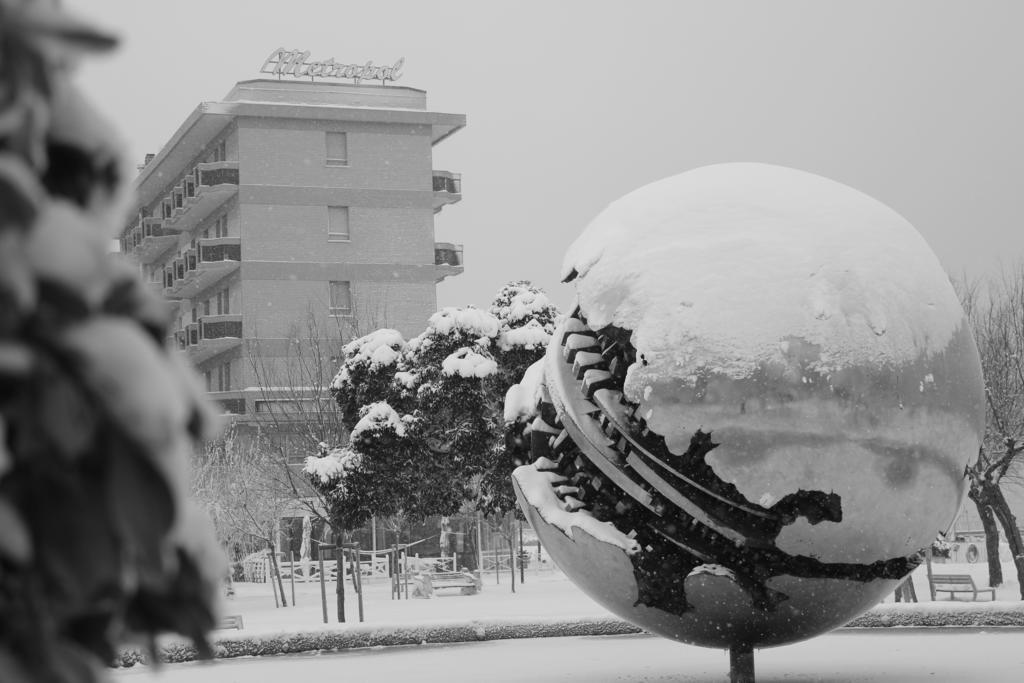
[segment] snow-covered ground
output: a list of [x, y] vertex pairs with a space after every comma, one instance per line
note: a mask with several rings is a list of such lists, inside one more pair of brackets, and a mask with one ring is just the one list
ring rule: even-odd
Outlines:
[[[516, 594], [511, 593], [509, 572], [504, 572], [497, 583], [493, 572], [484, 576], [482, 591], [476, 595], [464, 596], [454, 589], [441, 590], [431, 599], [392, 600], [387, 580], [364, 583], [364, 622], [375, 625], [433, 623], [449, 621], [465, 622], [476, 619], [527, 618], [549, 619], [553, 617], [606, 617], [611, 615], [580, 591], [557, 570], [551, 569], [541, 573], [527, 572], [524, 585], [516, 578]], [[243, 635], [328, 628], [337, 629], [335, 587], [333, 583], [326, 584], [329, 623], [324, 625], [319, 583], [296, 583], [296, 606], [291, 606], [291, 584], [285, 581], [285, 594], [290, 606], [276, 609], [270, 584], [237, 583], [235, 597], [224, 601], [222, 613], [242, 615], [245, 627]], [[345, 608], [347, 624], [359, 623], [356, 597], [348, 582]], [[233, 636], [232, 630], [217, 632]]]
[[[725, 652], [687, 646], [646, 635], [551, 638], [361, 649], [342, 652], [219, 660], [213, 663], [169, 664], [156, 671], [146, 665], [110, 672], [115, 683], [217, 683], [331, 679], [384, 682], [414, 680], [418, 683], [476, 681], [638, 681], [726, 681], [728, 659]], [[837, 632], [791, 646], [757, 652], [758, 680], [822, 681], [1018, 681], [1024, 668], [1020, 630], [854, 629]], [[466, 623], [476, 620], [541, 620], [604, 617], [610, 615], [582, 593], [556, 569], [527, 572], [525, 585], [517, 582], [517, 593], [511, 593], [507, 571], [496, 584], [494, 574], [485, 575], [484, 590], [476, 596], [463, 596], [454, 591], [441, 592], [433, 599], [392, 600], [387, 582], [368, 582], [364, 587], [365, 624], [381, 627], [444, 622]], [[236, 584], [236, 597], [225, 602], [224, 612], [243, 615], [245, 630], [217, 632], [226, 637], [345, 628], [336, 622], [333, 584], [327, 584], [329, 624], [323, 622], [319, 583], [296, 584], [296, 606], [276, 609], [269, 584]], [[985, 564], [936, 564], [937, 573], [971, 573], [980, 585], [986, 583]], [[913, 575], [921, 610], [929, 610], [926, 570], [923, 566]], [[1020, 604], [1016, 582], [997, 589], [998, 602]], [[349, 583], [346, 604], [348, 624], [358, 625], [357, 604]], [[1014, 574], [1008, 562], [1003, 567], [1008, 579]], [[291, 586], [286, 581], [285, 591], [291, 605]]]
[[[356, 650], [332, 653], [226, 660], [166, 666], [156, 674], [148, 666], [115, 671], [111, 680], [120, 683], [259, 683], [265, 681], [413, 681], [417, 683], [522, 682], [584, 681], [588, 682], [726, 681], [729, 661], [726, 652], [683, 645], [648, 635], [632, 635], [495, 641], [449, 645], [428, 645]], [[797, 644], [755, 653], [757, 680], [764, 683], [771, 681], [944, 682], [955, 683], [1020, 681], [1024, 665], [1020, 631], [979, 633], [970, 632], [850, 630], [838, 632]]]
[[[466, 622], [476, 619], [502, 619], [604, 617], [612, 615], [581, 592], [556, 569], [539, 572], [528, 571], [524, 585], [517, 582], [515, 594], [511, 593], [509, 575], [505, 571], [497, 584], [493, 573], [484, 575], [482, 593], [465, 597], [456, 590], [441, 591], [432, 599], [391, 600], [388, 582], [384, 581], [364, 583], [364, 622], [375, 625], [434, 623], [448, 621]], [[291, 585], [286, 580], [285, 591], [290, 607], [276, 609], [270, 584], [237, 583], [235, 597], [225, 601], [222, 610], [226, 614], [241, 614], [245, 625], [242, 635], [337, 628], [334, 583], [326, 584], [329, 624], [323, 623], [319, 583], [296, 583], [296, 606], [291, 606]], [[969, 564], [934, 564], [936, 573], [970, 573], [978, 586], [987, 585], [987, 569], [985, 563]], [[1020, 597], [1012, 564], [1004, 562], [1003, 569], [1007, 583], [997, 589], [997, 601], [1019, 602]], [[912, 575], [921, 609], [926, 609], [929, 596], [926, 569], [923, 565]], [[358, 607], [350, 584], [346, 584], [346, 623], [358, 623]], [[232, 630], [218, 633], [234, 636]], [[941, 604], [949, 604], [948, 598], [943, 597]]]

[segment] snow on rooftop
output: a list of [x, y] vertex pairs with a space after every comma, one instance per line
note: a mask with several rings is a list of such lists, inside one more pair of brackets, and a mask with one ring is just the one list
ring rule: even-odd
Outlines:
[[472, 336], [493, 337], [498, 334], [499, 326], [498, 320], [489, 312], [471, 306], [463, 308], [447, 307], [429, 317], [427, 333], [435, 332], [442, 335], [450, 334], [454, 331], [462, 332]]
[[569, 248], [563, 264], [563, 278], [575, 272], [578, 301], [592, 328], [613, 324], [633, 331], [633, 344], [646, 363], [632, 366], [626, 392], [637, 396], [655, 377], [674, 377], [690, 384], [701, 370], [739, 378], [748, 376], [763, 362], [784, 361], [787, 340], [796, 339], [818, 352], [816, 369], [825, 372], [852, 365], [886, 366], [943, 350], [964, 318], [958, 300], [937, 258], [914, 228], [892, 209], [850, 187], [810, 173], [766, 164], [733, 163], [704, 167], [647, 185], [621, 198], [604, 210]]
[[463, 347], [451, 354], [442, 361], [442, 373], [447, 376], [453, 376], [457, 375], [469, 378], [485, 378], [497, 372], [497, 365], [494, 360], [478, 353], [467, 347]]
[[361, 417], [354, 427], [350, 435], [350, 440], [357, 441], [363, 432], [381, 429], [390, 429], [400, 436], [405, 436], [405, 426], [398, 414], [386, 401], [380, 401], [364, 406], [361, 410]]

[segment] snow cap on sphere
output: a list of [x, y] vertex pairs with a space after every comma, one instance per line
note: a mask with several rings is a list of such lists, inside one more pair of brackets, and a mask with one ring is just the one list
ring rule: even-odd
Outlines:
[[537, 405], [542, 397], [542, 386], [544, 374], [544, 359], [542, 358], [528, 367], [519, 383], [511, 385], [505, 395], [503, 416], [505, 423], [511, 423], [517, 420], [531, 418], [537, 414]]
[[820, 352], [813, 366], [824, 373], [850, 365], [885, 366], [943, 351], [963, 319], [962, 309], [943, 269], [923, 239], [907, 221], [890, 208], [853, 188], [810, 173], [767, 164], [733, 163], [703, 167], [647, 185], [610, 204], [568, 249], [563, 265], [563, 278], [576, 280], [578, 302], [592, 330], [612, 324], [633, 331], [632, 342], [647, 365], [634, 364], [626, 388], [632, 394], [656, 378], [673, 377], [692, 385], [697, 372], [706, 371], [738, 378], [749, 376], [760, 364], [783, 361], [788, 339], [798, 339]]

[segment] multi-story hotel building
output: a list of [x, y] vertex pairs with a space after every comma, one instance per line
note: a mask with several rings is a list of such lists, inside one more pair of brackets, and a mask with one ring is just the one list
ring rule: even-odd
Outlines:
[[173, 305], [176, 342], [205, 377], [209, 392], [230, 414], [253, 415], [266, 410], [267, 393], [254, 390], [260, 382], [247, 355], [255, 342], [263, 359], [283, 357], [312, 322], [325, 333], [348, 335], [391, 326], [408, 337], [418, 333], [436, 307], [436, 283], [463, 270], [461, 245], [434, 241], [434, 216], [446, 205], [461, 200], [460, 175], [432, 168], [432, 147], [465, 126], [465, 115], [427, 111], [425, 92], [411, 88], [373, 84], [261, 79], [239, 82], [222, 101], [200, 103], [158, 154], [148, 157], [135, 183], [139, 214], [122, 234], [122, 250], [137, 259], [145, 279]]

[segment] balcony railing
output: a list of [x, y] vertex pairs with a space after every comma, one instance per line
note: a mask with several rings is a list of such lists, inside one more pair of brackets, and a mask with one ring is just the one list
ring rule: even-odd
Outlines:
[[175, 333], [175, 339], [179, 348], [187, 352], [190, 359], [196, 363], [201, 363], [242, 343], [242, 316], [238, 314], [224, 314], [222, 315], [206, 315], [199, 317], [198, 321], [187, 325]]
[[164, 271], [164, 293], [165, 297], [184, 298], [191, 298], [237, 271], [240, 266], [241, 254], [241, 241], [238, 237], [199, 239], [195, 247], [187, 250]]
[[461, 175], [443, 171], [434, 171], [433, 180], [433, 192], [445, 192], [455, 194], [461, 194]]
[[463, 245], [459, 244], [443, 242], [437, 242], [434, 249], [435, 265], [435, 282], [439, 282], [447, 277], [457, 275], [463, 272], [464, 268], [463, 257]]
[[239, 178], [238, 162], [224, 162], [198, 163], [187, 172], [161, 203], [161, 209], [165, 222], [165, 229], [181, 232], [190, 230], [200, 223], [231, 196], [237, 193]]
[[193, 362], [200, 363], [240, 344], [242, 335], [242, 316], [238, 314], [225, 314], [223, 315], [208, 315], [200, 316], [197, 322], [190, 323], [175, 333], [174, 338], [179, 349], [186, 351]]
[[194, 183], [199, 187], [212, 187], [220, 185], [238, 185], [239, 179], [238, 162], [223, 162], [199, 163], [193, 171]]
[[240, 339], [242, 336], [242, 321], [240, 315], [236, 314], [234, 315], [215, 315], [201, 316], [200, 321], [201, 331], [200, 338], [205, 341], [208, 340], [215, 340], [227, 338], [236, 338]]
[[153, 263], [176, 243], [178, 238], [177, 234], [164, 229], [162, 219], [147, 216], [144, 212], [140, 212], [136, 220], [127, 227], [121, 239], [122, 252], [132, 256], [139, 262], [146, 264]]
[[461, 200], [461, 175], [447, 171], [438, 170], [434, 170], [432, 179], [434, 196], [433, 207], [435, 214], [442, 209], [445, 205], [457, 202]]
[[241, 249], [240, 238], [235, 237], [233, 238], [217, 238], [203, 239], [198, 242], [200, 264], [221, 262], [226, 261], [241, 261]]
[[438, 242], [435, 246], [434, 252], [435, 256], [435, 265], [442, 265], [463, 267], [463, 245], [450, 243]]

